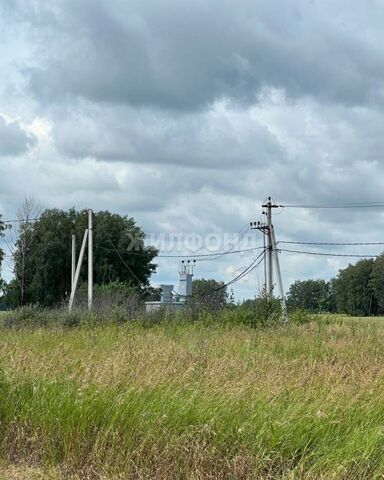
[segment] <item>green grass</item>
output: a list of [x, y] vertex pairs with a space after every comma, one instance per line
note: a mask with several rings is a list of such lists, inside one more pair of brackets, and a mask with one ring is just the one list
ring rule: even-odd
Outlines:
[[257, 329], [228, 323], [194, 322], [160, 324], [149, 328], [134, 324], [74, 328], [50, 328], [0, 331], [0, 444], [4, 478], [34, 478], [49, 479], [72, 478], [169, 479], [360, 479], [384, 478], [384, 319], [352, 319], [333, 317], [302, 325]]

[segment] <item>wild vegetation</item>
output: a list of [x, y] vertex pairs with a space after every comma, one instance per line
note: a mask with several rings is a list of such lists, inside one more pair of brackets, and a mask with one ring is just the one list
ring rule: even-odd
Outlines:
[[[220, 314], [200, 313], [194, 322], [180, 314], [176, 317], [164, 314], [162, 318], [142, 318], [125, 322], [115, 314], [101, 318], [83, 313], [77, 322], [56, 322], [52, 311], [43, 313], [29, 309], [3, 315], [0, 340], [1, 386], [0, 390], [1, 452], [3, 478], [80, 479], [184, 479], [363, 479], [380, 478], [384, 475], [383, 428], [384, 323], [382, 319], [350, 319], [343, 317], [310, 317], [300, 314], [293, 315], [290, 325], [250, 325], [251, 315], [243, 309], [224, 309]], [[56, 319], [65, 319], [66, 313], [57, 311]]]
[[337, 276], [330, 281], [316, 280], [297, 281], [291, 285], [288, 295], [288, 305], [292, 308], [300, 308], [315, 312], [334, 312], [343, 313], [354, 316], [384, 315], [384, 256], [381, 255], [375, 259], [364, 259], [339, 271]]
[[[87, 216], [85, 211], [49, 209], [35, 215], [36, 208], [32, 200], [26, 199], [20, 209], [12, 250], [14, 277], [9, 283], [0, 280], [0, 308], [13, 307], [32, 304], [53, 307], [67, 301], [70, 293], [71, 263], [71, 238], [74, 233], [77, 238], [77, 258], [79, 253], [82, 236], [87, 225]], [[138, 294], [141, 301], [158, 299], [160, 293], [150, 285], [150, 276], [156, 269], [155, 259], [158, 252], [153, 246], [145, 245], [143, 232], [134, 219], [105, 211], [94, 213], [94, 281], [97, 289], [119, 288], [124, 289], [131, 295]], [[292, 309], [304, 309], [313, 312], [334, 312], [357, 316], [384, 315], [384, 254], [374, 259], [364, 259], [339, 271], [336, 277], [329, 281], [314, 279], [293, 282], [288, 293], [288, 306]], [[226, 291], [221, 281], [201, 279], [194, 282], [194, 292], [200, 303], [216, 308], [233, 302], [233, 296]], [[86, 285], [86, 269], [82, 269], [80, 277], [80, 285]], [[4, 233], [5, 226], [0, 217], [0, 239]], [[4, 253], [0, 248], [0, 268]], [[206, 295], [214, 290], [216, 295]], [[88, 259], [85, 253], [84, 263]]]
[[[87, 212], [71, 209], [67, 211], [49, 209], [42, 212], [37, 221], [22, 220], [18, 225], [13, 251], [14, 277], [4, 288], [4, 303], [11, 307], [32, 304], [39, 304], [45, 306], [55, 306], [68, 299], [71, 288], [71, 237], [75, 233], [77, 240], [77, 249], [76, 258], [78, 258], [84, 231], [87, 227]], [[149, 286], [150, 276], [157, 266], [152, 262], [157, 253], [157, 249], [144, 245], [144, 232], [138, 227], [133, 219], [106, 211], [94, 212], [94, 280], [97, 285], [102, 286], [115, 282], [124, 283], [144, 296], [152, 291]], [[80, 284], [86, 282], [86, 268], [80, 274]], [[87, 252], [83, 258], [86, 265]], [[2, 225], [0, 220], [0, 237]]]
[[[97, 227], [94, 305], [91, 314], [80, 309], [86, 305], [85, 275], [77, 296], [75, 310], [45, 308], [59, 305], [68, 297], [70, 273], [70, 239], [74, 230], [80, 239], [87, 219], [81, 212], [48, 210], [34, 223], [22, 223], [14, 250], [15, 278], [8, 285], [2, 284], [4, 302], [9, 306], [26, 305], [0, 316], [0, 479], [145, 479], [342, 479], [384, 478], [384, 462], [382, 458], [384, 410], [382, 405], [384, 366], [384, 319], [378, 318], [365, 319], [318, 315], [306, 312], [343, 312], [352, 315], [372, 315], [384, 312], [384, 256], [374, 260], [363, 260], [340, 271], [334, 281], [310, 280], [294, 283], [289, 290], [290, 324], [282, 325], [280, 303], [260, 298], [236, 304], [221, 281], [202, 279], [194, 281], [194, 294], [182, 311], [173, 313], [163, 309], [146, 315], [142, 308], [144, 298], [158, 298], [159, 292], [148, 285], [156, 250], [145, 246], [143, 233], [132, 219], [100, 211], [94, 218]], [[134, 252], [126, 252], [132, 236], [138, 241]]]

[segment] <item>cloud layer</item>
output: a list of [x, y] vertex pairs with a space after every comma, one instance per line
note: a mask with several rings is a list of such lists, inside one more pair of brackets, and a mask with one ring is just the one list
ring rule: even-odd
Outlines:
[[89, 0], [59, 2], [56, 11], [40, 9], [35, 16], [35, 22], [43, 22], [43, 41], [49, 38], [52, 55], [45, 55], [46, 45], [39, 47], [44, 63], [30, 71], [31, 85], [37, 95], [51, 101], [67, 95], [84, 97], [92, 101], [176, 109], [198, 109], [225, 98], [247, 105], [255, 101], [260, 90], [266, 87], [282, 89], [293, 98], [310, 96], [322, 101], [356, 105], [382, 101], [383, 60], [381, 51], [383, 11], [379, 2], [370, 2], [370, 12], [357, 1], [325, 2], [301, 0], [289, 3], [278, 0], [265, 2], [222, 0], [194, 1], [187, 4], [174, 0], [162, 0], [154, 3], [140, 0], [106, 2]]

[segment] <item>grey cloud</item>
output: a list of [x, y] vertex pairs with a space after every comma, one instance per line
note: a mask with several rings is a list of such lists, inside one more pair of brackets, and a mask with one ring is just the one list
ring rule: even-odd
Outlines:
[[[312, 102], [292, 102], [282, 97], [277, 100], [272, 97], [262, 104], [242, 110], [220, 105], [217, 110], [177, 116], [124, 108], [80, 108], [83, 113], [56, 120], [54, 134], [60, 153], [70, 158], [92, 157], [105, 161], [113, 161], [151, 167], [145, 177], [154, 186], [159, 199], [178, 200], [180, 195], [188, 196], [192, 191], [196, 194], [190, 204], [198, 204], [203, 197], [203, 189], [207, 187], [227, 205], [249, 201], [256, 195], [260, 202], [270, 194], [280, 203], [328, 203], [353, 202], [363, 198], [368, 202], [381, 198], [384, 185], [384, 164], [380, 161], [383, 114], [371, 109], [332, 108]], [[374, 221], [375, 211], [328, 211], [320, 210], [311, 212], [310, 225], [331, 217], [333, 222], [346, 225], [354, 221]], [[142, 211], [150, 207], [144, 197], [153, 193], [135, 174], [133, 189], [142, 183], [145, 193], [136, 204], [143, 204]]]
[[67, 96], [80, 96], [96, 102], [124, 103], [136, 106], [147, 106], [176, 109], [198, 109], [223, 98], [245, 103], [254, 102], [263, 87], [283, 88], [291, 97], [312, 96], [325, 101], [356, 104], [381, 102], [383, 96], [384, 60], [381, 49], [383, 37], [380, 21], [384, 19], [384, 9], [377, 3], [371, 2], [371, 14], [367, 15], [359, 1], [324, 2], [301, 0], [290, 2], [275, 0], [265, 2], [222, 0], [183, 2], [175, 0], [163, 0], [156, 2], [134, 0], [128, 3], [121, 0], [107, 3], [99, 0], [57, 2], [48, 12], [41, 1], [30, 21], [42, 32], [41, 59], [40, 68], [29, 68], [30, 84], [37, 97], [51, 101], [60, 101]]
[[76, 158], [92, 157], [108, 161], [122, 161], [145, 164], [178, 165], [192, 168], [203, 167], [208, 169], [250, 167], [257, 167], [272, 161], [277, 162], [285, 156], [275, 136], [266, 127], [247, 115], [247, 111], [232, 112], [228, 115], [225, 106], [218, 106], [206, 112], [180, 116], [124, 109], [92, 109], [83, 115], [71, 113], [67, 119], [58, 119], [54, 131], [54, 137], [59, 151], [66, 156]]
[[[0, 93], [3, 114], [34, 125], [42, 140], [28, 155], [9, 156], [0, 161], [0, 172], [4, 187], [0, 197], [1, 211], [10, 215], [25, 195], [31, 194], [45, 207], [92, 207], [134, 216], [147, 232], [237, 232], [245, 222], [260, 219], [260, 203], [270, 194], [279, 203], [325, 203], [383, 199], [384, 175], [382, 144], [384, 119], [382, 99], [384, 73], [382, 47], [383, 7], [376, 1], [299, 0], [287, 1], [221, 0], [183, 2], [174, 0], [143, 1], [59, 0], [14, 0], [0, 17], [7, 22], [8, 57], [0, 61], [8, 73]], [[381, 240], [384, 223], [384, 215], [376, 210], [284, 210], [276, 212], [275, 223], [279, 240], [340, 241]], [[286, 282], [309, 276], [330, 277], [351, 260], [332, 260], [284, 254], [281, 259]], [[231, 257], [222, 262], [206, 262], [199, 273], [229, 280], [226, 266], [238, 267], [250, 263], [247, 259]], [[26, 143], [20, 124], [8, 128], [2, 147], [11, 137], [10, 130], [21, 139], [13, 155]], [[177, 275], [177, 262], [164, 262], [157, 278]], [[257, 293], [254, 282], [236, 287], [247, 296]], [[29, 87], [20, 79], [29, 76]], [[255, 245], [262, 242], [255, 235]], [[347, 248], [336, 251], [349, 253]]]
[[4, 118], [0, 116], [0, 156], [12, 156], [19, 155], [25, 152], [30, 148], [35, 145], [37, 140], [35, 136], [25, 131], [18, 122], [7, 122]]

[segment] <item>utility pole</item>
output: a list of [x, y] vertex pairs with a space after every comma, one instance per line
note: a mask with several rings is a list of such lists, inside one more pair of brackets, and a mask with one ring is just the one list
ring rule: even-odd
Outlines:
[[269, 196], [269, 200], [266, 206], [267, 210], [267, 224], [268, 228], [267, 247], [267, 252], [266, 250], [267, 258], [267, 294], [269, 299], [271, 299], [273, 295], [273, 279], [272, 250], [271, 232], [272, 220], [272, 213], [271, 200]]
[[278, 284], [280, 297], [281, 301], [282, 312], [284, 320], [284, 324], [288, 322], [288, 316], [283, 285], [280, 267], [278, 253], [277, 248], [277, 244], [273, 225], [271, 225], [270, 230], [270, 235], [274, 257]]
[[71, 293], [73, 290], [74, 282], [76, 267], [76, 236], [74, 235], [72, 235], [72, 253], [71, 276]]
[[81, 247], [78, 261], [77, 265], [73, 282], [72, 289], [69, 302], [69, 310], [71, 310], [73, 305], [76, 290], [80, 274], [81, 267], [83, 260], [85, 250], [88, 236], [88, 229], [86, 229], [84, 233], [84, 235]]
[[264, 288], [263, 293], [265, 296], [267, 289], [267, 266], [266, 259], [267, 261], [266, 252], [266, 234], [265, 232], [261, 232], [263, 233], [263, 258], [264, 276]]
[[269, 237], [269, 228], [267, 224], [259, 221], [257, 222], [250, 222], [250, 226], [252, 230], [258, 230], [262, 232], [263, 236], [263, 245], [264, 249], [263, 253], [264, 273], [264, 291], [263, 293], [267, 292], [267, 280], [268, 276], [267, 273], [267, 269], [268, 265], [266, 261], [267, 260], [266, 253], [267, 252], [266, 245], [266, 236]]
[[[265, 282], [266, 292], [268, 300], [273, 299], [273, 258], [275, 265], [277, 280], [281, 302], [282, 312], [284, 320], [284, 324], [288, 322], [288, 317], [284, 292], [282, 279], [279, 260], [276, 240], [274, 228], [272, 222], [272, 208], [278, 208], [278, 205], [272, 204], [271, 197], [269, 197], [267, 203], [262, 207], [266, 209], [265, 213], [267, 217], [267, 223], [257, 222], [250, 222], [251, 229], [260, 230], [263, 234], [264, 252]], [[265, 236], [267, 236], [267, 246], [265, 246]]]
[[93, 212], [90, 208], [88, 211], [88, 309], [92, 309], [93, 297]]
[[72, 235], [72, 254], [71, 277], [71, 293], [69, 303], [69, 310], [71, 310], [73, 305], [76, 290], [80, 274], [81, 267], [88, 239], [88, 309], [92, 309], [93, 297], [93, 212], [90, 208], [88, 211], [88, 228], [85, 230], [81, 247], [78, 261], [76, 266], [76, 239], [75, 235]]
[[266, 208], [267, 222], [266, 228], [267, 230], [267, 248], [266, 253], [267, 259], [266, 263], [267, 269], [267, 295], [268, 299], [272, 299], [273, 297], [273, 250], [271, 234], [272, 220], [272, 208], [278, 208], [278, 205], [273, 204], [270, 196], [267, 203], [263, 205], [263, 208]]

